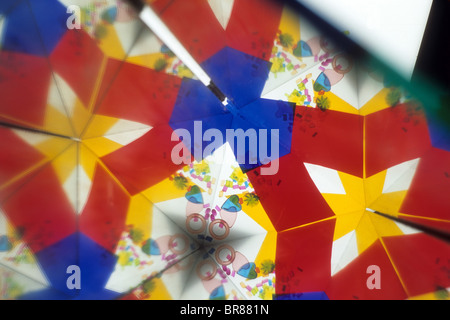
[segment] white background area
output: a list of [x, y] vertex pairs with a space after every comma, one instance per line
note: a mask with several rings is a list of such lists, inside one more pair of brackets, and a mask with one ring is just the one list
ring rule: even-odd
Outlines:
[[432, 0], [296, 0], [321, 16], [339, 30], [351, 32], [349, 36], [364, 48], [385, 62], [407, 79], [411, 78], [422, 40], [432, 3]]

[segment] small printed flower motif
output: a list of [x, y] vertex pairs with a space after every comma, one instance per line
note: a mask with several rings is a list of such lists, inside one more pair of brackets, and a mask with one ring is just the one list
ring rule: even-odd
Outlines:
[[146, 280], [142, 285], [142, 291], [143, 289], [144, 293], [149, 294], [156, 289], [156, 284], [154, 280], [152, 279], [150, 280]]
[[247, 206], [252, 207], [256, 206], [259, 202], [259, 197], [254, 193], [249, 193], [245, 195], [243, 200]]
[[168, 65], [168, 64], [166, 60], [167, 59], [161, 58], [157, 60], [156, 61], [154, 64], [154, 70], [159, 71], [166, 69], [166, 68]]
[[330, 103], [328, 98], [322, 95], [317, 98], [316, 103], [317, 107], [322, 110], [326, 110], [330, 108]]
[[400, 101], [402, 97], [402, 93], [400, 89], [395, 87], [391, 87], [386, 97], [386, 103], [390, 106], [392, 107], [398, 104]]
[[279, 36], [279, 41], [282, 47], [287, 48], [288, 48], [292, 47], [294, 40], [292, 36], [292, 35], [285, 33], [281, 33]]
[[[174, 183], [177, 188], [182, 190], [187, 188], [188, 182], [188, 180], [184, 177], [180, 175], [181, 176], [175, 176], [173, 179]], [[189, 187], [190, 189], [190, 186]]]
[[132, 228], [129, 233], [129, 235], [133, 243], [137, 244], [141, 242], [143, 238], [143, 234], [142, 230], [141, 230], [137, 228]]
[[268, 275], [268, 274], [273, 272], [275, 268], [275, 264], [272, 260], [268, 259], [266, 260], [265, 260], [261, 263], [261, 267], [260, 269], [263, 275]]

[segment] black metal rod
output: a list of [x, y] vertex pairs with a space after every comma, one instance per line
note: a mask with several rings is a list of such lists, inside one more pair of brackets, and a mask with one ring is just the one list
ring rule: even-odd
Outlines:
[[137, 12], [141, 12], [144, 6], [144, 5], [143, 1], [139, 0], [127, 0], [127, 1], [131, 6], [135, 8]]
[[6, 128], [20, 130], [38, 134], [50, 135], [51, 136], [70, 140], [79, 141], [77, 138], [60, 134], [47, 131], [29, 127], [14, 124], [1, 121], [0, 122], [0, 127], [4, 127]]
[[389, 219], [400, 223], [407, 226], [414, 228], [434, 237], [438, 238], [446, 242], [450, 243], [450, 233], [449, 233], [445, 231], [434, 228], [420, 224], [404, 219], [400, 218], [374, 210], [370, 210], [374, 213]]

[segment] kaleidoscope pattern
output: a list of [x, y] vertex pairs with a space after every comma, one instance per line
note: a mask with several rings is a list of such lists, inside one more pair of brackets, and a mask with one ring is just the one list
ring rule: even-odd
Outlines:
[[[265, 0], [155, 0], [147, 2], [229, 100], [224, 105], [140, 19], [138, 12], [123, 0], [3, 0], [0, 7], [0, 299], [146, 299], [150, 300], [213, 299], [447, 299], [450, 285], [449, 211], [450, 163], [448, 124], [404, 87], [344, 50], [303, 15], [282, 2]], [[228, 133], [242, 131], [243, 150], [235, 147], [241, 138]], [[183, 153], [185, 162], [174, 161], [174, 150]]]

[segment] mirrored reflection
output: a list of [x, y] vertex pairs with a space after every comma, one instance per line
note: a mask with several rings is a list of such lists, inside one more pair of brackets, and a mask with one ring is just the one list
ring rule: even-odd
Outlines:
[[[275, 299], [279, 298], [362, 299], [422, 299], [447, 297], [449, 244], [435, 237], [437, 231], [448, 234], [450, 224], [448, 195], [450, 153], [448, 115], [438, 91], [406, 82], [370, 56], [345, 50], [345, 30], [337, 38], [324, 33], [312, 20], [280, 1], [154, 1], [148, 2], [225, 95], [230, 104], [222, 104], [142, 21], [126, 0], [7, 1], [0, 5], [0, 298], [5, 299]], [[259, 144], [262, 130], [274, 130], [280, 150], [270, 163], [239, 163], [234, 144], [240, 137], [224, 138], [228, 129], [254, 132]], [[381, 270], [383, 282], [381, 289], [368, 288], [368, 270]], [[243, 138], [242, 150], [249, 160], [252, 148]], [[182, 151], [185, 162], [174, 162], [174, 150]], [[267, 175], [262, 171], [276, 161], [276, 170]], [[203, 125], [199, 133], [195, 122]]]

